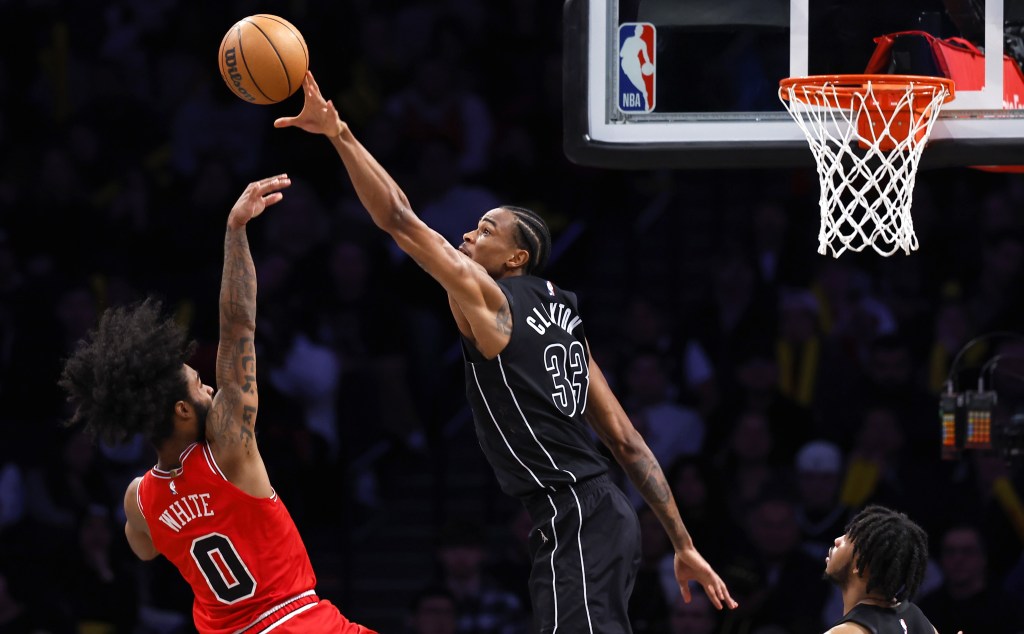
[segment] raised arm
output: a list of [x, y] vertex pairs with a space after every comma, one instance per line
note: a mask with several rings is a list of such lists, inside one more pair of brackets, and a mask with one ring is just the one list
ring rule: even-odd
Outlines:
[[590, 379], [585, 418], [615, 458], [660, 521], [671, 541], [675, 552], [674, 565], [676, 577], [685, 600], [690, 601], [689, 580], [694, 579], [702, 585], [712, 603], [720, 610], [723, 606], [735, 608], [737, 604], [731, 597], [725, 584], [697, 550], [679, 514], [670, 488], [659, 464], [644, 440], [631, 422], [612, 391], [599, 367], [591, 356], [589, 365]]
[[363, 147], [340, 117], [332, 102], [324, 99], [311, 73], [307, 72], [303, 84], [305, 104], [298, 116], [281, 118], [275, 121], [275, 127], [297, 127], [309, 132], [327, 136], [343, 163], [360, 200], [375, 224], [390, 235], [399, 247], [430, 275], [442, 285], [466, 319], [463, 323], [456, 312], [456, 320], [464, 334], [471, 337], [485, 356], [492, 349], [496, 352], [503, 347], [509, 334], [494, 326], [500, 315], [508, 312], [507, 300], [496, 283], [483, 268], [451, 245], [445, 238], [425, 224], [413, 211], [403, 191], [376, 159]]
[[249, 494], [265, 496], [273, 493], [256, 445], [255, 426], [258, 404], [254, 340], [256, 311], [256, 274], [247, 239], [246, 224], [284, 197], [280, 190], [291, 185], [287, 175], [282, 174], [249, 184], [234, 205], [228, 217], [225, 241], [224, 262], [220, 294], [220, 336], [216, 364], [217, 392], [207, 419], [206, 437], [221, 468], [230, 480]]

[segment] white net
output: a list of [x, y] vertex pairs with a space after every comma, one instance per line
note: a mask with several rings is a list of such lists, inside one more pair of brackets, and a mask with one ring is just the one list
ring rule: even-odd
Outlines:
[[819, 253], [837, 257], [846, 251], [860, 251], [870, 246], [881, 255], [888, 256], [901, 249], [908, 254], [919, 247], [910, 212], [916, 174], [921, 155], [940, 108], [951, 94], [945, 85], [937, 82], [913, 83], [868, 81], [846, 84], [840, 76], [819, 82], [806, 78], [780, 87], [780, 97], [791, 115], [806, 136], [816, 162], [820, 185], [820, 208]]

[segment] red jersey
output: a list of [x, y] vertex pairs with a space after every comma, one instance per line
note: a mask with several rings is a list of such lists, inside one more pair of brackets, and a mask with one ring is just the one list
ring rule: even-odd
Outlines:
[[270, 499], [249, 496], [226, 479], [206, 442], [191, 445], [181, 455], [181, 467], [169, 472], [154, 468], [144, 475], [138, 487], [138, 503], [149, 528], [155, 548], [176, 566], [194, 592], [193, 618], [198, 631], [204, 634], [256, 634], [273, 629], [275, 633], [324, 631], [357, 633], [370, 631], [347, 621], [329, 601], [320, 601], [315, 594], [315, 574], [295, 523], [276, 493]]

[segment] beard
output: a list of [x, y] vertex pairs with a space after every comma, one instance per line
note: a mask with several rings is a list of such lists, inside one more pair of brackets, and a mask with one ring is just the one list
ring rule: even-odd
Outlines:
[[827, 570], [823, 573], [823, 579], [831, 582], [837, 586], [840, 590], [845, 590], [849, 583], [852, 572], [852, 562], [849, 562], [838, 570], [830, 574]]
[[193, 402], [192, 405], [195, 411], [197, 420], [197, 440], [202, 442], [206, 437], [206, 425], [210, 407], [208, 403]]

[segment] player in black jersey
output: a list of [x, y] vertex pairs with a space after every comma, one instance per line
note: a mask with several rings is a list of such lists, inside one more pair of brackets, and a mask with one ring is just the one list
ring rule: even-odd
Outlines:
[[936, 630], [918, 607], [908, 599], [918, 590], [925, 573], [928, 553], [927, 533], [904, 514], [873, 504], [860, 511], [848, 524], [845, 534], [837, 538], [826, 559], [825, 577], [835, 583], [842, 591], [845, 615], [827, 632], [833, 634], [934, 634]]
[[375, 223], [447, 291], [450, 308], [462, 336], [468, 393], [478, 438], [503, 490], [521, 499], [535, 521], [530, 539], [534, 559], [529, 583], [536, 631], [568, 633], [631, 632], [626, 609], [639, 563], [639, 525], [635, 511], [621, 491], [606, 477], [607, 464], [591, 442], [586, 423], [590, 424], [661, 521], [675, 549], [675, 573], [685, 600], [690, 600], [689, 580], [697, 580], [717, 608], [737, 606], [720, 577], [697, 551], [681, 519], [660, 465], [625, 413], [589, 352], [575, 295], [535, 275], [545, 263], [551, 249], [549, 229], [536, 213], [509, 205], [487, 211], [457, 249], [415, 216], [404, 193], [374, 157], [360, 144], [329, 101], [325, 101], [310, 73], [304, 79], [304, 106], [299, 116], [277, 119], [275, 127], [294, 127], [327, 136], [342, 160], [358, 196]]

